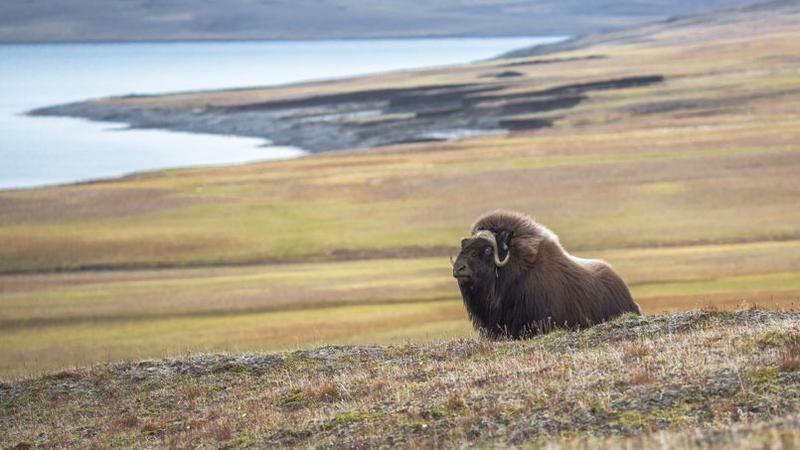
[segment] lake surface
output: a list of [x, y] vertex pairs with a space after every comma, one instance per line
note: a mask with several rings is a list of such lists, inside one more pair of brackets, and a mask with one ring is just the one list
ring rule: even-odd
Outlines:
[[0, 188], [20, 188], [119, 176], [133, 172], [173, 167], [216, 165], [295, 157], [305, 153], [299, 148], [271, 146], [259, 139], [150, 130], [129, 130], [122, 124], [99, 123], [69, 118], [29, 117], [23, 113], [39, 107], [114, 95], [145, 94], [192, 90], [271, 85], [389, 71], [463, 63], [491, 57], [516, 48], [557, 41], [564, 38], [461, 38], [307, 41], [270, 41], [0, 45]]

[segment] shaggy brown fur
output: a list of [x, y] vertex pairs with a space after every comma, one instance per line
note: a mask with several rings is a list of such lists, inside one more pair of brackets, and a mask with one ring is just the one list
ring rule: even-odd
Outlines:
[[[606, 321], [627, 312], [641, 314], [625, 283], [605, 261], [578, 258], [567, 253], [554, 233], [528, 216], [515, 212], [499, 210], [487, 214], [478, 219], [472, 228], [472, 237], [462, 240], [462, 247], [453, 267], [453, 274], [458, 280], [464, 303], [475, 328], [490, 337], [525, 337], [548, 331], [554, 327], [583, 328]], [[475, 236], [480, 230], [487, 230], [494, 234], [496, 244], [491, 243], [492, 234]], [[509, 256], [507, 264], [498, 267], [506, 257]]]

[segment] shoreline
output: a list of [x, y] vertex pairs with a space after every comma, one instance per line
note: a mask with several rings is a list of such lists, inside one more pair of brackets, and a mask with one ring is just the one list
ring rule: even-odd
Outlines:
[[[198, 45], [191, 47], [193, 52], [205, 52], [196, 58], [179, 56], [191, 44], [165, 45], [159, 56], [143, 60], [148, 63], [116, 75], [113, 67], [95, 72], [105, 78], [97, 80], [77, 59], [66, 56], [101, 55], [143, 56], [150, 47], [107, 46], [96, 50], [91, 46], [64, 50], [53, 47], [28, 50], [5, 49], [10, 62], [30, 55], [17, 73], [7, 74], [8, 84], [24, 90], [39, 83], [37, 74], [48, 72], [41, 60], [49, 52], [65, 56], [50, 62], [65, 70], [58, 79], [46, 80], [47, 85], [34, 97], [15, 103], [5, 123], [10, 128], [4, 140], [21, 163], [16, 168], [6, 167], [3, 178], [9, 181], [7, 188], [35, 188], [96, 179], [116, 178], [133, 172], [268, 160], [273, 158], [269, 147], [284, 147], [272, 139], [275, 134], [262, 124], [254, 124], [255, 130], [244, 130], [224, 117], [220, 110], [209, 111], [207, 120], [224, 122], [213, 127], [194, 121], [199, 109], [132, 107], [137, 101], [177, 95], [214, 95], [213, 91], [223, 89], [234, 94], [254, 90], [282, 90], [290, 82], [294, 89], [317, 90], [316, 86], [334, 84], [351, 77], [367, 77], [394, 72], [410, 74], [433, 67], [453, 67], [496, 56], [505, 50], [554, 40], [550, 37], [497, 40], [451, 39], [447, 40], [381, 41], [348, 44], [304, 43], [271, 46], [267, 44]], [[51, 149], [67, 161], [59, 168], [70, 168], [69, 154], [96, 154], [94, 167], [72, 168], [70, 172], [55, 167], [47, 173], [38, 170], [22, 149]], [[149, 81], [147, 71], [159, 58], [169, 64], [162, 65], [164, 75]], [[128, 168], [125, 161], [105, 149], [123, 149], [129, 161], [139, 162]], [[226, 139], [244, 137], [258, 143], [242, 148]], [[48, 109], [49, 105], [66, 106], [64, 111], [52, 111], [48, 114], [31, 114], [31, 110]], [[213, 69], [217, 57], [232, 63], [218, 69]], [[282, 52], [291, 51], [296, 47], [301, 51], [293, 57], [281, 58]], [[179, 73], [193, 68], [199, 75], [186, 78]], [[31, 118], [38, 115], [59, 118], [50, 121]], [[150, 135], [164, 137], [162, 141], [143, 140]], [[123, 103], [109, 107], [111, 95]], [[183, 143], [174, 136], [175, 131], [188, 137]], [[314, 54], [337, 64], [315, 61]], [[108, 126], [127, 133], [106, 133]], [[131, 95], [127, 93], [167, 93], [154, 95]], [[75, 129], [64, 124], [75, 118]], [[297, 142], [290, 136], [282, 142]], [[184, 124], [168, 124], [174, 119]], [[182, 151], [188, 158], [180, 160]], [[46, 132], [55, 128], [61, 132]], [[16, 89], [18, 97], [24, 92]], [[126, 120], [115, 120], [122, 115]]]
[[[570, 110], [585, 101], [591, 91], [639, 87], [663, 82], [665, 78], [659, 74], [593, 79], [587, 81], [549, 85], [533, 90], [528, 86], [526, 69], [542, 65], [590, 64], [606, 57], [600, 54], [576, 55], [571, 53], [566, 57], [508, 59], [501, 55], [487, 61], [425, 69], [402, 70], [330, 80], [304, 81], [271, 87], [247, 87], [148, 95], [130, 95], [75, 102], [39, 108], [24, 113], [30, 116], [76, 117], [94, 121], [123, 123], [133, 129], [153, 129], [265, 139], [272, 145], [296, 147], [310, 153], [338, 150], [371, 148], [413, 143], [446, 141], [469, 137], [549, 128]], [[446, 76], [451, 72], [475, 72], [466, 80], [407, 85], [405, 79], [426, 75]], [[562, 45], [574, 51], [575, 39], [567, 39], [554, 43], [545, 43], [527, 48], [537, 57], [552, 52], [558, 53]], [[235, 94], [239, 98], [232, 102], [216, 102], [211, 98]], [[177, 98], [194, 98], [188, 102], [169, 102]], [[301, 91], [299, 96], [290, 91]]]
[[[161, 129], [184, 132], [226, 135], [267, 139], [272, 145], [297, 147], [311, 153], [349, 149], [362, 149], [412, 143], [446, 141], [466, 137], [550, 128], [573, 108], [587, 100], [589, 92], [647, 86], [663, 82], [665, 77], [659, 74], [653, 74], [557, 85], [543, 89], [519, 93], [505, 92], [516, 88], [516, 82], [504, 80], [518, 76], [515, 71], [486, 69], [494, 80], [442, 85], [426, 85], [409, 88], [365, 89], [335, 94], [314, 94], [282, 100], [245, 102], [230, 106], [182, 107], [165, 107], [127, 102], [138, 98], [116, 98], [73, 103], [30, 110], [29, 115], [77, 117], [102, 122], [122, 122], [135, 129]], [[161, 95], [146, 99], [159, 101]], [[527, 64], [542, 64], [540, 60]]]
[[[26, 116], [62, 117], [79, 118], [97, 122], [121, 123], [131, 129], [154, 129], [201, 134], [210, 134], [263, 139], [271, 145], [297, 147], [310, 154], [334, 150], [361, 149], [411, 143], [441, 141], [527, 129], [548, 128], [557, 117], [552, 117], [522, 122], [504, 116], [500, 111], [471, 111], [468, 102], [481, 102], [474, 94], [502, 90], [512, 83], [481, 82], [420, 86], [411, 88], [357, 89], [337, 95], [308, 95], [292, 99], [238, 104], [232, 107], [210, 107], [166, 108], [129, 102], [145, 99], [156, 100], [173, 96], [231, 93], [255, 90], [308, 87], [312, 89], [321, 86], [400, 73], [413, 74], [428, 71], [441, 71], [488, 62], [503, 62], [511, 53], [541, 48], [537, 55], [560, 51], [559, 45], [572, 43], [576, 37], [552, 36], [545, 42], [504, 52], [489, 59], [431, 68], [405, 69], [346, 77], [340, 79], [305, 80], [274, 86], [246, 86], [220, 89], [183, 91], [158, 94], [133, 94], [80, 101], [41, 107], [24, 112]], [[499, 80], [518, 76], [519, 72], [502, 69], [514, 64], [497, 64], [497, 71], [480, 76]], [[539, 113], [561, 108], [550, 106], [529, 110], [524, 113]], [[571, 58], [539, 61], [531, 64], [575, 61]], [[466, 36], [445, 38], [470, 39]]]
[[[94, 121], [123, 123], [134, 129], [152, 129], [264, 139], [276, 146], [293, 146], [312, 154], [334, 150], [363, 149], [424, 142], [434, 143], [484, 135], [537, 131], [569, 123], [575, 116], [575, 108], [591, 100], [595, 92], [644, 87], [668, 81], [670, 74], [666, 68], [654, 68], [652, 72], [608, 71], [600, 73], [595, 69], [613, 64], [594, 41], [619, 45], [631, 45], [640, 42], [643, 34], [694, 26], [698, 21], [710, 25], [728, 20], [710, 14], [663, 22], [592, 36], [576, 37], [553, 43], [545, 43], [507, 52], [488, 60], [440, 67], [403, 70], [335, 79], [302, 81], [270, 87], [242, 87], [148, 95], [110, 97], [37, 108], [25, 114], [32, 116], [76, 117]], [[654, 105], [631, 111], [646, 115], [659, 108], [674, 108], [674, 105]]]
[[[416, 40], [471, 39], [520, 38], [537, 38], [542, 36], [531, 34], [496, 34], [476, 35], [465, 34], [461, 35], [434, 35], [406, 36], [402, 35], [398, 36], [352, 37], [310, 38], [242, 38], [218, 39], [214, 38], [204, 39], [200, 38], [194, 39], [161, 39], [97, 40], [35, 41], [0, 41], [0, 46], [53, 45], [72, 45], [141, 44], [203, 43], [201, 44], [216, 43], [223, 44], [228, 43], [259, 42], [281, 43], [288, 42], [313, 42], [317, 41], [332, 42], [337, 42], [397, 40]], [[564, 37], [569, 35], [560, 36], [556, 35], [546, 35], [550, 37]]]

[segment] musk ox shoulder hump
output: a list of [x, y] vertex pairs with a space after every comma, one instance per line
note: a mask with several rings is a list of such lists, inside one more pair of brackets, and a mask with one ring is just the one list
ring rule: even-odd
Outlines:
[[497, 235], [505, 232], [510, 233], [511, 250], [522, 260], [532, 262], [542, 241], [549, 241], [560, 247], [558, 236], [549, 229], [528, 216], [518, 212], [499, 209], [485, 214], [477, 219], [470, 230], [473, 234], [480, 230], [488, 230]]

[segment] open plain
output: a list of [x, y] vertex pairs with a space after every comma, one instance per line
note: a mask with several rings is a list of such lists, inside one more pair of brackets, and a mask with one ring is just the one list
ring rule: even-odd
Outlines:
[[[447, 96], [508, 130], [451, 141], [433, 140], [317, 154], [299, 159], [219, 168], [194, 168], [136, 174], [120, 179], [0, 193], [0, 376], [11, 378], [96, 362], [154, 357], [192, 351], [272, 350], [310, 347], [322, 344], [420, 341], [472, 335], [447, 260], [477, 214], [500, 207], [526, 211], [557, 232], [566, 248], [580, 256], [605, 258], [623, 275], [647, 314], [711, 305], [726, 309], [748, 304], [781, 308], [795, 306], [800, 298], [800, 10], [794, 1], [683, 19], [583, 39], [549, 49], [553, 52], [451, 67], [281, 87], [106, 99], [97, 103], [124, 111], [144, 107], [178, 115], [199, 108], [224, 115], [272, 102], [305, 106], [323, 99], [337, 109], [357, 92], [439, 86], [445, 91], [422, 91], [419, 104], [432, 103], [425, 95], [452, 94], [453, 86], [470, 86], [468, 95]], [[302, 116], [331, 131], [379, 125], [388, 130], [418, 126], [427, 117], [449, 125], [448, 112], [402, 114], [386, 111], [312, 119], [301, 107]], [[644, 77], [649, 83], [619, 83]]]

